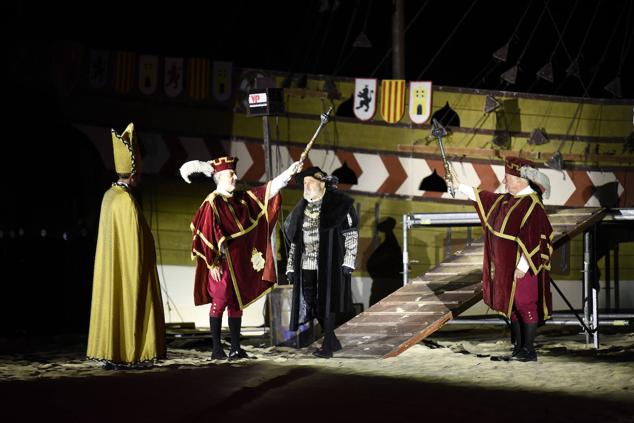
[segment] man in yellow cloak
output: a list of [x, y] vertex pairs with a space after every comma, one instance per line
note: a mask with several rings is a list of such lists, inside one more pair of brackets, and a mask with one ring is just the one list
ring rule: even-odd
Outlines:
[[123, 134], [119, 135], [112, 129], [115, 168], [119, 178], [105, 194], [102, 203], [94, 268], [92, 302], [87, 352], [87, 358], [102, 361], [104, 368], [109, 369], [145, 364], [166, 357], [164, 312], [157, 271], [154, 241], [149, 227], [131, 191], [139, 183], [141, 160], [134, 124], [130, 123]]

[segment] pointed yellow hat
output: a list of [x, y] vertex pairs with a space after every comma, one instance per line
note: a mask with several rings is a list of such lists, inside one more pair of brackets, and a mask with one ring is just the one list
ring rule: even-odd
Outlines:
[[132, 175], [140, 172], [141, 166], [141, 159], [137, 136], [134, 128], [134, 124], [131, 122], [120, 136], [113, 128], [111, 131], [113, 146], [115, 169], [118, 174], [128, 174]]

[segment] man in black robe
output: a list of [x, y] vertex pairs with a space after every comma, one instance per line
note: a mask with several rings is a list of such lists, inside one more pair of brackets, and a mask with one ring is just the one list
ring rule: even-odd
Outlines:
[[352, 198], [336, 190], [337, 177], [326, 175], [319, 167], [312, 167], [296, 175], [297, 182], [304, 183], [304, 197], [295, 207], [284, 223], [284, 233], [289, 249], [286, 275], [293, 286], [293, 296], [290, 329], [297, 330], [299, 326], [316, 318], [325, 332], [322, 346], [312, 353], [317, 357], [329, 358], [342, 347], [334, 332], [337, 314], [350, 312], [352, 307], [351, 282], [351, 274], [354, 270], [358, 246], [358, 219]]

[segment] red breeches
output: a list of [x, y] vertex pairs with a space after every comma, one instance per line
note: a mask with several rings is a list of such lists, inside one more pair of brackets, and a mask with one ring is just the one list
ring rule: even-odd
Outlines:
[[208, 286], [208, 291], [212, 299], [209, 315], [212, 317], [221, 317], [226, 307], [228, 311], [228, 317], [241, 317], [243, 313], [239, 306], [239, 305], [233, 286], [228, 268], [225, 261], [221, 259], [220, 263], [222, 270], [222, 275], [220, 281], [214, 280], [210, 271], [209, 275]]
[[232, 304], [228, 304], [226, 300], [220, 300], [218, 301], [214, 300], [211, 304], [209, 315], [212, 317], [216, 317], [221, 318], [223, 313], [226, 307], [228, 313], [228, 317], [233, 318], [242, 317], [243, 311], [238, 307]]
[[525, 323], [538, 323], [539, 319], [538, 310], [538, 295], [539, 290], [537, 276], [533, 275], [528, 271], [523, 278], [517, 279], [516, 283], [514, 303], [511, 318], [515, 322], [519, 317], [521, 321]]

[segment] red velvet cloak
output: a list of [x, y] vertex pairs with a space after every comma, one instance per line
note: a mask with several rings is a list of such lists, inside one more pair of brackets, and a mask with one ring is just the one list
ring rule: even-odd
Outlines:
[[483, 227], [484, 235], [483, 295], [485, 304], [510, 318], [515, 295], [514, 273], [522, 252], [529, 265], [529, 272], [538, 276], [539, 290], [539, 299], [538, 310], [541, 320], [549, 319], [552, 308], [552, 301], [549, 276], [553, 234], [552, 228], [539, 197], [534, 193], [528, 195], [516, 196], [509, 194], [497, 194], [475, 189], [476, 202], [475, 206]]
[[277, 220], [281, 201], [281, 197], [279, 193], [269, 200], [270, 183], [243, 192], [234, 192], [233, 197], [226, 197], [216, 192], [211, 193], [203, 202], [193, 219], [191, 226], [193, 236], [192, 257], [197, 259], [194, 294], [194, 301], [196, 305], [211, 303], [212, 299], [208, 288], [210, 267], [218, 264], [221, 254], [225, 254], [226, 266], [241, 310], [255, 301], [272, 288], [276, 281], [274, 262], [275, 257], [270, 239]]

